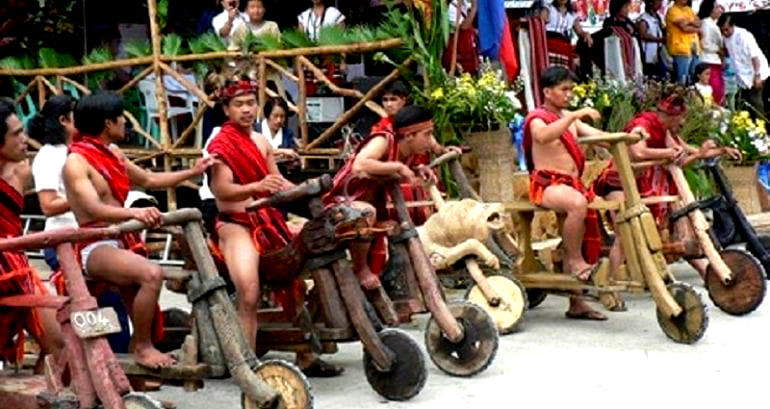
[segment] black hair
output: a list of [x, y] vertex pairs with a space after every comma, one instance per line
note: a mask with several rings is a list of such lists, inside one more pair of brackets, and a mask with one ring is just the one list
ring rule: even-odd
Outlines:
[[654, 14], [652, 13], [656, 12], [651, 9], [652, 4], [657, 0], [644, 0], [645, 10], [647, 12], [651, 14]]
[[67, 95], [56, 95], [49, 99], [44, 105], [42, 110], [29, 120], [27, 124], [27, 132], [30, 137], [39, 141], [44, 144], [52, 144], [50, 145], [64, 144], [67, 136], [66, 131], [59, 120], [61, 116], [67, 116], [74, 110], [75, 100], [71, 97]]
[[433, 113], [429, 110], [423, 107], [414, 105], [410, 105], [403, 108], [395, 115], [394, 122], [394, 129], [397, 129], [433, 119]]
[[715, 0], [703, 0], [699, 8], [697, 16], [701, 20], [706, 18], [710, 16], [714, 9], [717, 5]]
[[720, 28], [727, 26], [734, 26], [735, 24], [733, 20], [734, 20], [732, 15], [724, 13], [725, 14], [722, 14], [717, 22], [717, 26]]
[[551, 88], [567, 81], [577, 82], [577, 78], [575, 74], [568, 69], [562, 66], [550, 66], [542, 74], [540, 81], [541, 89]]
[[699, 78], [702, 73], [708, 69], [709, 69], [709, 64], [705, 63], [698, 63], [694, 69], [693, 83], [695, 83], [699, 82]]
[[82, 133], [89, 135], [98, 135], [102, 133], [106, 127], [105, 120], [116, 120], [123, 114], [124, 108], [122, 98], [113, 92], [108, 92], [104, 91], [83, 97], [76, 105], [74, 112], [75, 127]]
[[409, 90], [403, 81], [397, 80], [386, 85], [383, 90], [382, 95], [390, 94], [393, 95], [405, 98], [408, 98], [410, 94]]
[[3, 146], [5, 143], [5, 137], [8, 130], [7, 119], [12, 115], [16, 113], [14, 101], [9, 98], [5, 97], [0, 97], [0, 146]]
[[610, 0], [609, 10], [610, 12], [610, 16], [614, 18], [615, 16], [616, 18], [618, 14], [623, 7], [627, 4], [631, 2], [631, 0]]
[[[575, 10], [573, 5], [572, 4], [572, 0], [567, 0], [565, 5], [566, 7], [567, 13], [575, 13]], [[555, 8], [559, 8], [558, 7], [556, 3], [556, 0], [555, 0], [551, 3]]]
[[264, 118], [268, 118], [272, 112], [275, 107], [281, 107], [284, 111], [287, 118], [289, 114], [289, 109], [288, 105], [284, 99], [279, 97], [274, 98], [269, 98], [266, 102], [263, 110]]

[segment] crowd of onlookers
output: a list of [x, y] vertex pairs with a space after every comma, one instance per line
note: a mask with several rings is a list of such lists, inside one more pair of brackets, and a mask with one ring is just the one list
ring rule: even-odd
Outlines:
[[[764, 114], [763, 90], [765, 81], [770, 75], [767, 59], [753, 34], [744, 28], [736, 26], [734, 16], [724, 13], [724, 7], [716, 0], [702, 0], [697, 11], [693, 9], [691, 0], [675, 0], [667, 4], [664, 0], [644, 0], [644, 9], [636, 19], [630, 18], [632, 0], [610, 0], [609, 16], [603, 23], [602, 29], [592, 35], [586, 32], [570, 0], [554, 0], [543, 9], [542, 16], [546, 22], [546, 28], [549, 39], [549, 54], [563, 54], [564, 65], [574, 68], [576, 54], [580, 54], [579, 67], [583, 69], [583, 75], [590, 75], [591, 65], [583, 56], [601, 54], [599, 59], [603, 58], [603, 39], [609, 35], [628, 36], [637, 41], [644, 77], [657, 78], [687, 85], [694, 85], [708, 98], [718, 105], [726, 105], [728, 94], [735, 93], [738, 99], [746, 102], [758, 113]], [[573, 37], [578, 37], [576, 49], [569, 47]], [[594, 50], [583, 54], [581, 50]]]

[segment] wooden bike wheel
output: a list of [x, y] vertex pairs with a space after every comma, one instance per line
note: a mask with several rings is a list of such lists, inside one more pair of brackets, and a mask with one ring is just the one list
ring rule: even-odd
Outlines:
[[466, 292], [465, 297], [466, 301], [478, 306], [485, 310], [492, 318], [500, 334], [504, 335], [512, 333], [521, 321], [527, 306], [527, 294], [522, 284], [514, 277], [510, 273], [499, 272], [486, 275], [487, 284], [499, 295], [499, 300], [488, 300], [484, 295], [477, 284], [472, 285]]
[[732, 273], [732, 280], [726, 286], [709, 266], [707, 272], [705, 282], [710, 297], [714, 304], [726, 313], [733, 315], [744, 315], [753, 311], [762, 303], [766, 291], [765, 272], [761, 263], [751, 254], [741, 249], [731, 248], [721, 251], [720, 255]]
[[656, 309], [658, 322], [665, 335], [677, 343], [692, 344], [698, 341], [703, 335], [708, 325], [708, 315], [707, 308], [700, 295], [690, 286], [684, 283], [672, 283], [667, 286], [668, 291], [674, 299], [683, 310], [678, 316], [670, 317], [662, 313], [660, 309]]
[[449, 310], [464, 330], [464, 338], [455, 344], [444, 336], [444, 334], [433, 316], [428, 322], [425, 334], [425, 342], [428, 353], [432, 360], [441, 370], [450, 375], [464, 377], [472, 376], [486, 369], [492, 362], [497, 352], [499, 341], [497, 329], [493, 320], [482, 308], [467, 302], [449, 304]]
[[144, 394], [138, 393], [131, 393], [123, 396], [123, 403], [126, 409], [163, 409], [163, 405], [156, 400]]
[[[262, 381], [277, 391], [281, 397], [281, 404], [279, 407], [283, 409], [311, 409], [313, 406], [313, 399], [309, 382], [302, 372], [294, 365], [288, 362], [278, 359], [263, 361], [254, 371], [256, 376]], [[241, 405], [242, 409], [258, 409], [256, 402], [250, 399], [244, 394], [242, 394]]]
[[545, 290], [533, 288], [528, 288], [530, 289], [526, 289], [527, 298], [528, 302], [528, 309], [532, 309], [536, 307], [542, 303], [546, 298], [548, 294]]
[[365, 349], [363, 361], [365, 374], [368, 382], [377, 393], [389, 400], [400, 401], [407, 400], [417, 395], [425, 385], [427, 375], [427, 371], [424, 358], [418, 344], [402, 330], [389, 328], [378, 333], [379, 338], [394, 357], [392, 365], [388, 371], [382, 371], [378, 369], [371, 355]]

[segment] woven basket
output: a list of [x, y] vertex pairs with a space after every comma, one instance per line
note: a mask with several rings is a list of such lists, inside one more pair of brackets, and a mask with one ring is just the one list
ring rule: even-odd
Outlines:
[[761, 187], [758, 182], [758, 178], [757, 174], [758, 168], [757, 164], [752, 166], [730, 166], [723, 169], [726, 176], [730, 183], [733, 194], [745, 214], [755, 214], [762, 211], [759, 198], [759, 190]]
[[465, 136], [465, 140], [471, 148], [478, 159], [478, 170], [481, 198], [486, 202], [509, 202], [514, 199], [513, 186], [513, 175], [515, 171], [516, 152], [512, 144], [510, 132], [506, 127], [498, 130], [481, 132], [472, 132]]

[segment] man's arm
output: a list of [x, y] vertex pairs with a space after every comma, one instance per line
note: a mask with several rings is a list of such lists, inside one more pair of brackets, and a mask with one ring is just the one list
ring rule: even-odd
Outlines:
[[56, 216], [64, 213], [70, 210], [70, 207], [65, 197], [60, 197], [55, 190], [42, 190], [37, 193], [41, 209], [44, 215], [48, 217]]
[[248, 184], [239, 184], [235, 183], [232, 171], [227, 165], [221, 162], [216, 162], [211, 169], [210, 187], [213, 194], [218, 200], [226, 202], [239, 202], [253, 197], [259, 193], [274, 193], [283, 189], [285, 185], [286, 181], [282, 176], [273, 174], [268, 175], [260, 181]]
[[382, 161], [381, 158], [385, 155], [388, 145], [387, 140], [383, 137], [375, 137], [364, 146], [354, 159], [353, 168], [353, 173], [361, 173], [375, 177], [390, 177], [394, 178], [409, 177], [413, 177], [413, 172], [403, 163], [396, 161]]
[[[629, 147], [630, 156], [633, 161], [658, 160], [659, 159], [673, 159], [680, 155], [683, 149], [669, 148], [650, 148], [644, 140], [643, 140], [634, 144]], [[640, 132], [637, 127], [631, 131], [633, 133]]]
[[127, 170], [131, 182], [147, 189], [156, 189], [173, 187], [188, 179], [202, 174], [215, 160], [210, 157], [200, 158], [192, 168], [180, 171], [172, 172], [153, 172], [142, 168], [128, 160], [117, 148], [112, 151], [122, 156], [122, 160], [127, 164]]
[[587, 116], [594, 120], [599, 119], [600, 115], [597, 111], [591, 108], [583, 108], [576, 111], [568, 112], [559, 119], [549, 124], [547, 124], [542, 120], [536, 118], [530, 122], [530, 126], [533, 138], [537, 142], [543, 144], [547, 144], [560, 138], [562, 134], [567, 131], [570, 125], [581, 118]]
[[84, 159], [78, 154], [72, 154], [68, 156], [63, 169], [63, 177], [68, 201], [78, 213], [84, 214], [94, 220], [98, 220], [108, 222], [120, 222], [134, 218], [132, 211], [121, 206], [115, 206], [104, 204], [100, 199], [88, 175], [88, 166]]

